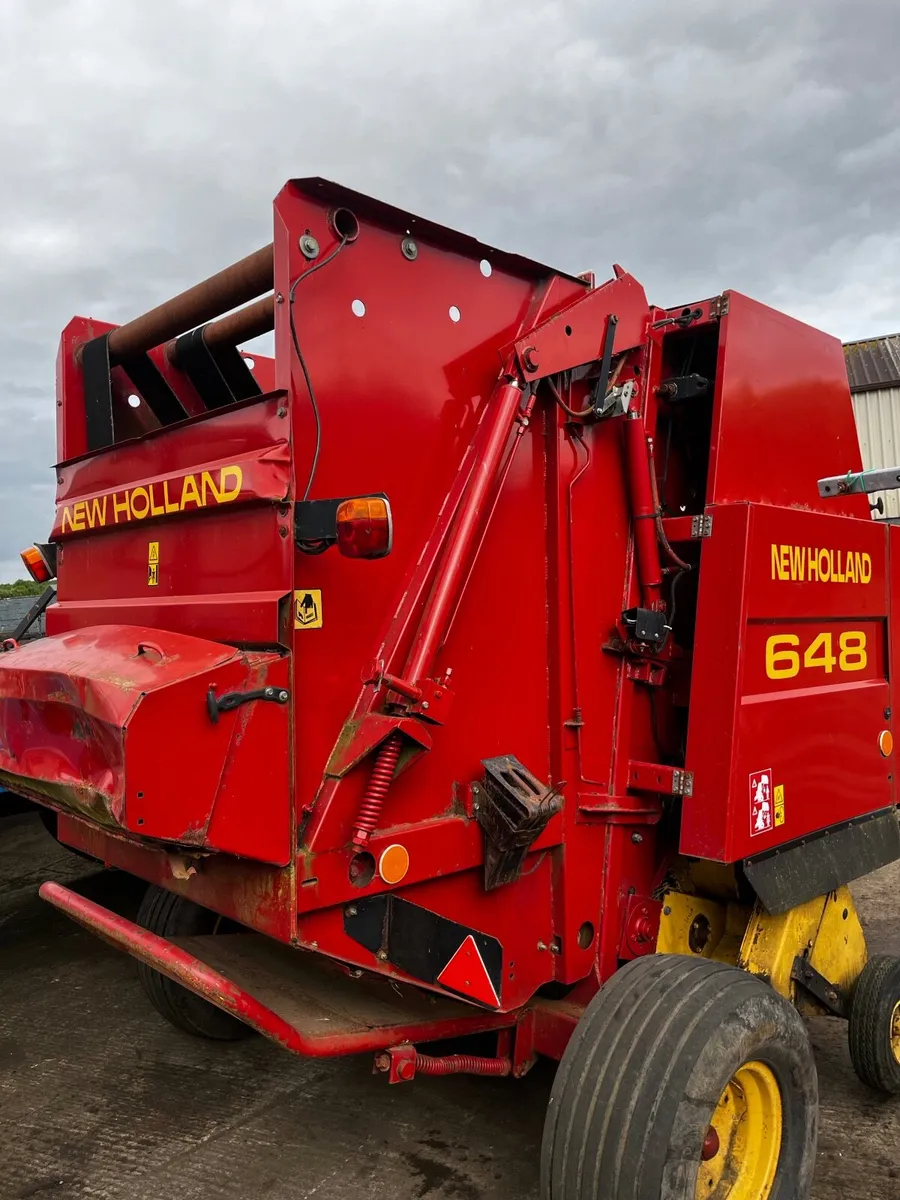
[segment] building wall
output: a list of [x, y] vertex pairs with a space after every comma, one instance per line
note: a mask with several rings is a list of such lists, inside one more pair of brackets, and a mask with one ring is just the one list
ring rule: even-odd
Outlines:
[[[884, 468], [900, 464], [900, 387], [888, 387], [881, 389], [857, 392], [852, 396], [860, 443], [864, 469]], [[891, 491], [884, 493], [874, 493], [869, 498], [873, 504], [881, 497], [884, 503], [884, 516], [900, 520], [900, 491]]]

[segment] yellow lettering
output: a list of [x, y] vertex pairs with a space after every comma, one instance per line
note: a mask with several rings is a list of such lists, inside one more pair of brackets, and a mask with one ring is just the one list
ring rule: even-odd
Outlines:
[[847, 555], [846, 572], [846, 581], [855, 583], [858, 582], [857, 562], [858, 558], [858, 554], [849, 551]]
[[804, 569], [805, 565], [805, 547], [793, 546], [790, 549], [790, 576], [792, 580], [803, 581], [805, 573]]
[[[241, 467], [235, 464], [222, 469], [220, 473], [220, 484], [219, 503], [225, 503], [234, 500], [239, 496], [242, 486], [243, 475]], [[234, 479], [233, 487], [229, 489], [227, 485], [227, 479]]]
[[94, 498], [91, 502], [88, 511], [88, 524], [91, 529], [97, 526], [103, 526], [106, 522], [107, 506], [108, 496], [105, 495], [99, 498]]
[[76, 531], [81, 531], [85, 529], [86, 506], [85, 501], [79, 501], [74, 504], [72, 520], [71, 521], [72, 529]]
[[168, 513], [179, 512], [179, 506], [177, 502], [170, 502], [168, 492], [168, 480], [163, 480], [163, 495], [165, 512]]
[[815, 576], [816, 581], [819, 581], [818, 566], [818, 556], [816, 550], [812, 547], [807, 547], [807, 563], [809, 578], [811, 582]]
[[61, 525], [61, 532], [66, 532], [66, 527], [73, 528], [70, 511], [68, 506], [64, 506]]
[[114, 522], [118, 524], [119, 518], [119, 514], [122, 513], [125, 521], [131, 520], [130, 497], [130, 493], [125, 490], [123, 502], [118, 500], [118, 493], [113, 493], [113, 500]]
[[831, 569], [831, 563], [828, 549], [822, 548], [818, 550], [818, 565], [820, 581], [826, 582], [830, 579]]
[[771, 575], [772, 579], [780, 578], [779, 563], [779, 555], [778, 546], [774, 542], [771, 546]]
[[153, 486], [152, 482], [149, 486], [149, 490], [150, 512], [152, 516], [159, 516], [164, 514], [165, 510], [162, 505], [157, 505], [154, 501], [154, 495]]
[[201, 506], [201, 500], [195, 477], [192, 475], [187, 475], [184, 480], [180, 502], [180, 510], [184, 510], [189, 500], [193, 501], [194, 504]]
[[208, 491], [211, 493], [216, 503], [220, 503], [220, 493], [209, 472], [203, 471], [201, 478], [202, 505], [206, 506], [208, 502]]
[[[141, 486], [132, 489], [130, 499], [132, 516], [138, 520], [144, 519], [148, 514], [150, 510], [150, 499], [146, 488]], [[142, 510], [138, 510], [138, 500], [142, 501]]]
[[872, 575], [872, 562], [869, 553], [863, 553], [861, 557], [860, 582], [867, 584], [870, 582]]

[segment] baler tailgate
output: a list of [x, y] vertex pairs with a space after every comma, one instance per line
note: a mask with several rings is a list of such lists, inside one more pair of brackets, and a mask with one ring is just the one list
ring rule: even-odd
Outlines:
[[250, 933], [226, 934], [164, 939], [60, 885], [46, 882], [39, 891], [42, 897], [118, 949], [128, 953], [300, 1055], [317, 1057], [377, 1050], [408, 1041], [426, 1041], [483, 1031], [511, 1024], [511, 1015], [494, 1013], [371, 976], [353, 978], [341, 968], [316, 955], [282, 946], [267, 937]]

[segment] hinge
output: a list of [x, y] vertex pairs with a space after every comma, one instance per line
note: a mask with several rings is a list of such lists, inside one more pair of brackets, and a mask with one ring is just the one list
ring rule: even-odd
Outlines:
[[692, 539], [701, 539], [711, 536], [713, 522], [713, 518], [712, 514], [702, 514], [691, 517], [691, 535]]
[[629, 764], [629, 775], [628, 786], [630, 790], [642, 791], [655, 793], [688, 796], [692, 796], [694, 776], [692, 772], [666, 765], [632, 761]]
[[710, 318], [721, 318], [728, 314], [729, 308], [729, 300], [730, 298], [727, 292], [711, 299], [709, 303], [709, 314]]

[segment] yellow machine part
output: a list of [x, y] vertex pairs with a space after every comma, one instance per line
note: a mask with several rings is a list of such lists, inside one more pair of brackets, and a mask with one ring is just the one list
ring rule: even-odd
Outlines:
[[752, 908], [672, 891], [664, 895], [656, 952], [698, 955], [735, 965], [766, 980], [775, 990], [795, 1003], [801, 1011], [821, 1011], [820, 1006], [791, 977], [795, 959], [802, 956], [829, 983], [838, 986], [845, 995], [851, 992], [867, 960], [865, 936], [849, 889], [845, 886], [777, 916], [769, 915], [758, 902]]

